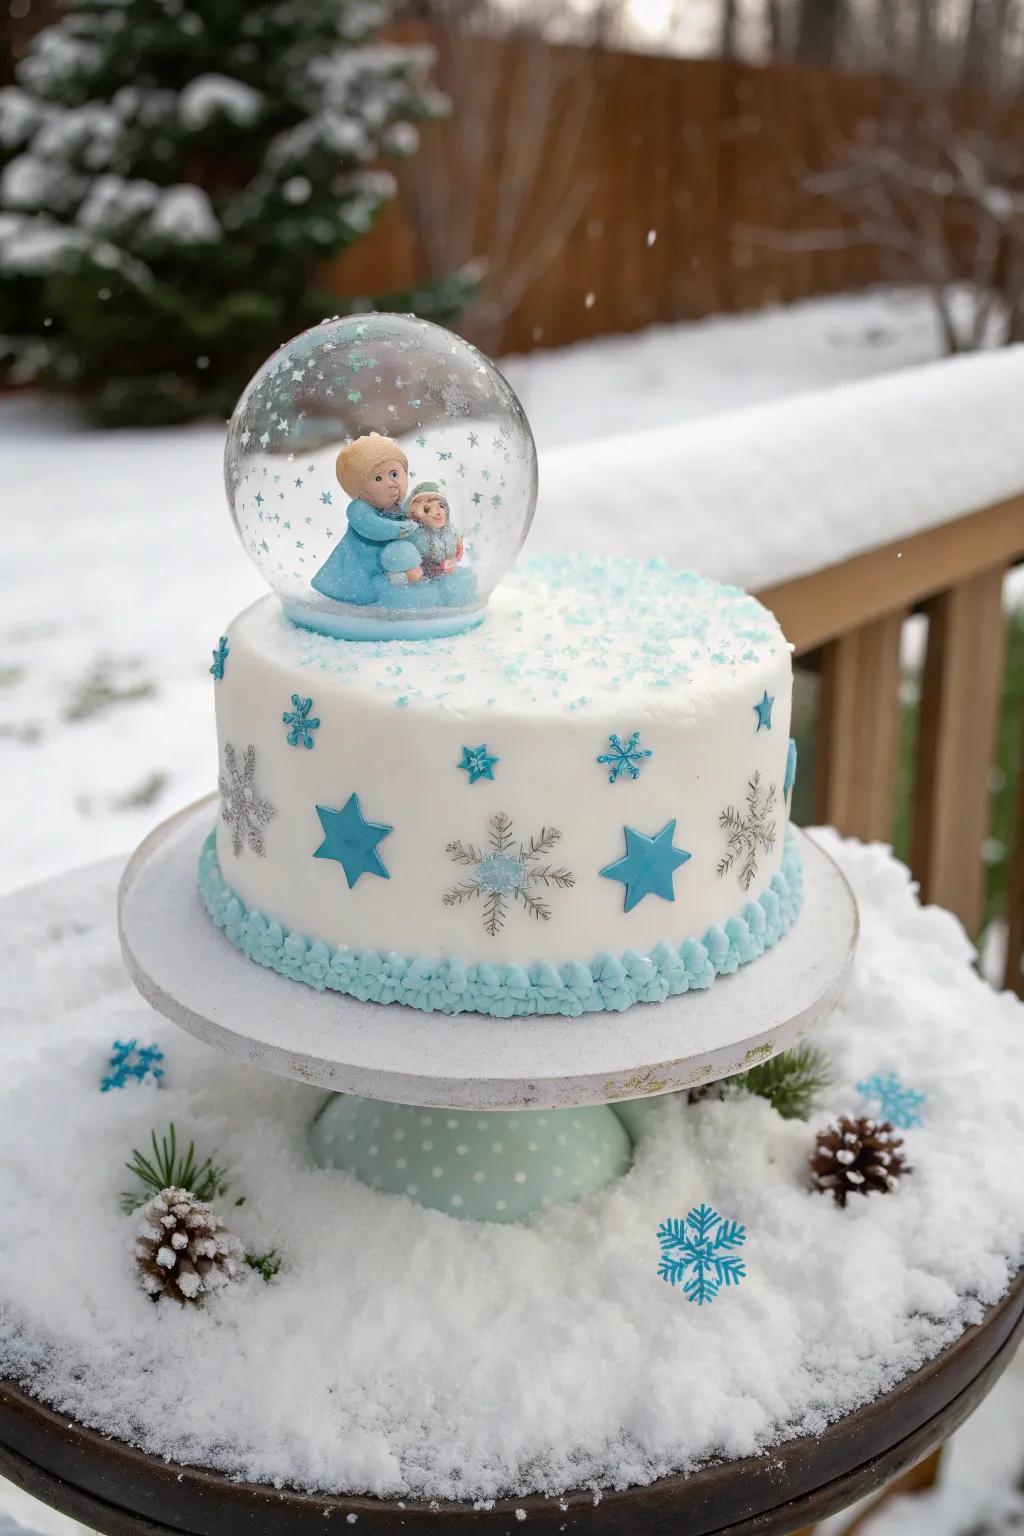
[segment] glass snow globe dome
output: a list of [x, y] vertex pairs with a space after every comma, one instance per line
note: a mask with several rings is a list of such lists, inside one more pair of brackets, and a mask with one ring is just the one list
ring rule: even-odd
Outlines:
[[225, 456], [225, 480], [232, 516], [245, 548], [293, 622], [345, 640], [457, 634], [481, 621], [491, 592], [515, 559], [533, 519], [537, 490], [536, 450], [525, 412], [511, 387], [483, 353], [443, 328], [408, 315], [381, 313], [328, 319], [283, 345], [252, 377], [230, 419]]

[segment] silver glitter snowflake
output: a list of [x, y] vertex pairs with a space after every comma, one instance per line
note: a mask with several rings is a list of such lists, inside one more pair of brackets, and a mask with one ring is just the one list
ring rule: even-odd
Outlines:
[[221, 817], [231, 829], [233, 853], [240, 858], [244, 844], [259, 857], [266, 857], [262, 828], [274, 818], [277, 810], [268, 799], [259, 795], [254, 786], [256, 754], [253, 744], [246, 746], [240, 770], [235, 747], [227, 742], [224, 748], [224, 769], [219, 776], [219, 788], [221, 796]]
[[727, 833], [728, 850], [717, 865], [718, 876], [725, 876], [740, 859], [738, 878], [743, 889], [748, 890], [757, 874], [758, 853], [771, 853], [776, 841], [776, 821], [769, 816], [775, 805], [776, 790], [773, 785], [762, 791], [760, 772], [756, 770], [748, 785], [745, 812], [730, 805], [719, 817], [719, 824]]
[[557, 829], [543, 827], [538, 836], [517, 844], [512, 836], [512, 821], [504, 812], [498, 812], [490, 819], [488, 837], [490, 851], [482, 851], [470, 844], [454, 841], [446, 844], [446, 851], [454, 862], [472, 869], [472, 876], [446, 889], [443, 898], [445, 906], [454, 906], [478, 898], [484, 900], [483, 925], [488, 935], [495, 936], [503, 927], [509, 901], [518, 901], [533, 918], [542, 921], [550, 920], [551, 912], [545, 900], [533, 890], [534, 886], [569, 888], [576, 883], [569, 869], [540, 861], [562, 837]]

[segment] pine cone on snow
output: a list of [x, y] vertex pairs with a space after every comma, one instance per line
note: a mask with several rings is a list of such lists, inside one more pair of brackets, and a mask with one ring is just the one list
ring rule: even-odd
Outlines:
[[140, 1211], [140, 1230], [135, 1241], [135, 1257], [142, 1286], [154, 1300], [170, 1300], [179, 1303], [197, 1302], [242, 1275], [245, 1257], [241, 1243], [220, 1223], [210, 1208], [188, 1190], [169, 1186], [153, 1197]]
[[855, 1193], [890, 1192], [896, 1189], [903, 1174], [911, 1171], [901, 1150], [904, 1141], [894, 1133], [892, 1123], [845, 1117], [817, 1134], [815, 1150], [810, 1157], [812, 1180], [818, 1190], [831, 1193], [837, 1204], [845, 1206], [848, 1196]]

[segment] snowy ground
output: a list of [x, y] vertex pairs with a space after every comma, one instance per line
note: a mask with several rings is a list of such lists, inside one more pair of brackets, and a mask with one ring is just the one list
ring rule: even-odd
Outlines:
[[[80, 429], [66, 412], [24, 397], [0, 400], [0, 455], [5, 469], [2, 520], [7, 558], [0, 572], [0, 771], [7, 791], [0, 801], [0, 891], [130, 847], [161, 818], [212, 788], [216, 769], [207, 656], [226, 617], [264, 590], [230, 527], [220, 485], [221, 430], [215, 427], [97, 435]], [[929, 361], [940, 352], [931, 312], [924, 298], [884, 293], [675, 327], [506, 362], [505, 368], [526, 406], [542, 449], [712, 415]], [[1015, 1373], [958, 1438], [944, 1485], [933, 1496], [878, 1519], [871, 1536], [906, 1536], [918, 1531], [955, 1536], [991, 1513], [1001, 1531], [1022, 1458], [1012, 1435], [1024, 1416], [1024, 1372]], [[0, 1534], [6, 1508], [42, 1533], [79, 1529], [6, 1491], [0, 1497]]]
[[[7, 791], [0, 801], [0, 889], [15, 887], [132, 845], [160, 818], [212, 788], [216, 772], [208, 655], [227, 618], [264, 590], [232, 531], [221, 488], [222, 432], [218, 426], [101, 435], [80, 429], [66, 411], [28, 397], [0, 398], [0, 453], [4, 467], [3, 531], [6, 558], [0, 571], [0, 771]], [[542, 449], [707, 416], [928, 361], [940, 350], [930, 309], [924, 297], [883, 293], [656, 330], [506, 362], [507, 372], [524, 401]]]

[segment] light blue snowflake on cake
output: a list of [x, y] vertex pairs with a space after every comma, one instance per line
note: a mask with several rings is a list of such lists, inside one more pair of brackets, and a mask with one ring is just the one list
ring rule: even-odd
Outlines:
[[114, 1040], [108, 1064], [109, 1072], [102, 1080], [100, 1086], [102, 1092], [123, 1088], [130, 1081], [142, 1082], [149, 1078], [158, 1083], [164, 1076], [164, 1069], [159, 1065], [164, 1059], [164, 1054], [157, 1045], [140, 1046], [137, 1038], [124, 1042]]
[[212, 664], [209, 671], [216, 681], [222, 680], [224, 676], [225, 666], [230, 650], [227, 636], [220, 636], [217, 648], [212, 653]]
[[632, 780], [638, 779], [642, 761], [653, 756], [652, 750], [639, 747], [639, 731], [634, 731], [624, 744], [617, 734], [611, 734], [608, 739], [611, 750], [598, 756], [596, 760], [598, 764], [609, 766], [608, 782], [615, 783], [624, 772]]
[[790, 738], [788, 743], [787, 756], [783, 785], [783, 795], [787, 796], [795, 785], [797, 769], [797, 746], [794, 739]]
[[445, 906], [456, 906], [475, 899], [483, 900], [483, 927], [490, 936], [496, 936], [503, 927], [509, 900], [518, 901], [530, 916], [541, 921], [550, 920], [551, 911], [547, 903], [532, 887], [567, 889], [575, 884], [575, 877], [566, 867], [540, 862], [543, 855], [549, 854], [562, 835], [557, 829], [544, 827], [526, 843], [516, 843], [512, 835], [512, 819], [499, 811], [489, 821], [489, 852], [457, 840], [446, 844], [446, 851], [453, 861], [472, 870], [472, 875], [447, 889], [442, 897]]
[[926, 1101], [926, 1095], [904, 1085], [896, 1075], [890, 1072], [886, 1075], [876, 1074], [857, 1084], [858, 1091], [867, 1099], [876, 1101], [879, 1106], [879, 1118], [886, 1120], [898, 1128], [906, 1129], [921, 1125], [924, 1121], [920, 1110]]
[[320, 728], [320, 720], [316, 717], [309, 717], [313, 702], [312, 698], [302, 698], [296, 694], [292, 694], [291, 699], [293, 710], [282, 714], [282, 722], [290, 727], [287, 736], [288, 744], [294, 747], [300, 745], [311, 750], [314, 743], [312, 732]]
[[760, 701], [752, 706], [757, 716], [756, 733], [763, 728], [770, 730], [772, 725], [771, 714], [774, 703], [774, 696], [768, 696], [766, 689]]
[[457, 766], [468, 774], [469, 783], [473, 784], [482, 779], [494, 780], [493, 767], [500, 759], [496, 756], [488, 753], [486, 743], [472, 748], [463, 746], [461, 760]]
[[684, 1219], [673, 1218], [662, 1222], [657, 1232], [661, 1253], [658, 1268], [658, 1276], [673, 1286], [681, 1286], [688, 1299], [701, 1305], [713, 1302], [721, 1288], [739, 1284], [746, 1275], [745, 1263], [733, 1253], [746, 1242], [746, 1229], [740, 1223], [723, 1218], [711, 1207], [703, 1203], [690, 1211]]

